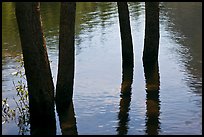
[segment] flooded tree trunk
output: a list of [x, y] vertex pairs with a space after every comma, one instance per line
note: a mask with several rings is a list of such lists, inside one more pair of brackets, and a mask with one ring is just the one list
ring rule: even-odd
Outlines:
[[121, 38], [122, 46], [122, 66], [123, 68], [128, 67], [133, 68], [134, 61], [133, 50], [133, 46], [131, 32], [130, 22], [129, 17], [129, 13], [128, 6], [127, 2], [117, 2], [118, 8], [119, 19], [120, 29]]
[[144, 42], [143, 59], [143, 63], [146, 82], [146, 133], [149, 135], [158, 135], [160, 127], [159, 118], [160, 113], [159, 88], [160, 84], [159, 77], [158, 60], [159, 44], [159, 16], [159, 2], [146, 2], [145, 5], [145, 14], [146, 18], [145, 23], [145, 38]]
[[61, 114], [65, 113], [69, 113], [67, 112], [68, 110], [71, 102], [72, 102], [74, 79], [75, 51], [74, 45], [75, 41], [75, 22], [76, 6], [76, 2], [63, 2], [61, 3], [60, 16], [60, 25], [59, 46], [59, 55], [58, 74], [57, 78], [56, 95], [56, 106], [59, 117], [60, 118]]
[[147, 63], [150, 62], [156, 62], [158, 60], [159, 42], [159, 8], [159, 2], [145, 2], [145, 36], [144, 44], [143, 57], [143, 62]]
[[54, 87], [52, 79], [50, 67], [47, 53], [46, 49], [46, 45], [44, 36], [41, 21], [40, 10], [40, 6], [39, 2], [16, 2], [16, 15], [19, 31], [24, 62], [25, 72], [27, 80], [28, 89], [29, 95], [29, 108], [30, 114], [31, 134], [56, 134], [56, 124], [54, 108]]
[[[127, 2], [117, 2], [118, 8], [119, 19], [120, 29], [121, 38], [122, 46], [122, 62], [123, 74], [126, 73], [125, 70], [129, 70], [133, 69], [134, 63], [133, 48], [132, 39], [130, 23], [129, 14], [128, 6]], [[123, 86], [121, 91], [123, 95], [126, 94], [130, 94], [130, 90], [125, 90], [125, 87], [131, 87], [128, 85], [131, 85], [132, 81], [131, 82], [132, 78], [128, 79], [130, 80], [125, 79], [128, 77], [124, 76], [126, 77], [123, 77], [123, 81], [122, 86]], [[132, 74], [130, 74], [130, 77], [132, 77]], [[132, 72], [131, 70], [130, 72]]]

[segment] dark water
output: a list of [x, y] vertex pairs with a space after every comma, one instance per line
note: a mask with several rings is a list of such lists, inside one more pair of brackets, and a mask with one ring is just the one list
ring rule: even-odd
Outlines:
[[[158, 94], [148, 94], [148, 84], [146, 85], [147, 72], [144, 73], [144, 69], [142, 61], [142, 56], [144, 41], [144, 3], [136, 2], [129, 3], [130, 17], [134, 49], [134, 68], [132, 86], [131, 88], [132, 94], [130, 98], [120, 98], [122, 78], [121, 46], [117, 6], [115, 2], [96, 2], [92, 3], [88, 2], [84, 3], [77, 3], [75, 46], [76, 46], [76, 65], [73, 104], [76, 121], [76, 125], [78, 134], [114, 134], [142, 135], [147, 134], [202, 134], [202, 33], [202, 3], [181, 3], [177, 2], [173, 3], [160, 3], [160, 39], [159, 62], [152, 76], [149, 76], [150, 81], [154, 82], [159, 80], [159, 85]], [[19, 65], [15, 61], [21, 54], [19, 35], [15, 16], [13, 3], [3, 3], [2, 8], [2, 98], [8, 98], [10, 107], [14, 108], [15, 104], [11, 97], [16, 97], [16, 92], [12, 82], [19, 79], [10, 74], [16, 71], [16, 66]], [[51, 62], [51, 66], [54, 83], [56, 84], [58, 57], [58, 47], [59, 17], [60, 3], [41, 3], [41, 11], [49, 58]], [[11, 134], [15, 135], [19, 134], [19, 127], [12, 119], [5, 123], [2, 120], [2, 134], [5, 135]], [[57, 134], [61, 134], [57, 113]], [[23, 134], [30, 134], [28, 131]]]

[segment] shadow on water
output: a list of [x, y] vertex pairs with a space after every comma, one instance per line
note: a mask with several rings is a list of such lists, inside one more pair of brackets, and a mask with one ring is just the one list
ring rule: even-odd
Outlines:
[[62, 113], [58, 112], [59, 119], [61, 131], [62, 135], [78, 135], [76, 123], [76, 121], [73, 102], [72, 100], [69, 104], [69, 107], [68, 107], [66, 112]]
[[160, 114], [160, 101], [159, 97], [160, 81], [159, 71], [158, 62], [157, 62], [153, 64], [143, 64], [145, 76], [146, 82], [146, 123], [146, 129], [145, 131], [147, 135], [157, 135], [159, 134], [160, 126], [159, 116]]
[[124, 67], [123, 70], [122, 82], [121, 87], [121, 95], [119, 111], [118, 115], [118, 119], [119, 121], [118, 126], [116, 130], [117, 130], [118, 135], [126, 135], [128, 131], [129, 114], [131, 98], [131, 92], [132, 88], [131, 87], [133, 80], [133, 67]]
[[[78, 135], [76, 123], [76, 119], [74, 109], [73, 101], [72, 100], [69, 104], [69, 106], [64, 113], [64, 110], [63, 113], [58, 112], [59, 119], [61, 131], [62, 135]], [[43, 127], [39, 125], [38, 126], [32, 125], [31, 126], [32, 130], [31, 131], [31, 135], [40, 134], [38, 135], [43, 134], [48, 135], [50, 134], [55, 135], [56, 133], [56, 129], [49, 128]], [[48, 125], [49, 125], [49, 123], [51, 122], [47, 121]]]

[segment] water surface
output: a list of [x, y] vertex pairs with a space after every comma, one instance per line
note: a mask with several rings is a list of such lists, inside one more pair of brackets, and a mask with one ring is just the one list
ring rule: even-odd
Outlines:
[[[118, 134], [139, 135], [150, 134], [152, 133], [165, 135], [178, 134], [202, 134], [202, 33], [202, 3], [184, 3], [174, 2], [168, 3], [164, 2], [160, 3], [160, 43], [158, 69], [159, 80], [160, 84], [159, 86], [158, 95], [153, 98], [147, 94], [145, 75], [142, 60], [142, 56], [144, 41], [144, 23], [145, 19], [144, 2], [129, 2], [130, 17], [134, 49], [134, 64], [133, 79], [131, 87], [132, 94], [130, 98], [121, 98], [120, 95], [122, 79], [121, 45], [117, 7], [117, 3], [113, 2], [81, 2], [77, 4], [75, 35], [76, 59], [73, 102], [74, 111], [76, 119], [76, 125], [78, 134], [100, 134], [105, 135], [110, 134], [114, 135]], [[14, 9], [14, 3], [2, 3], [2, 98], [8, 98], [10, 107], [14, 108], [15, 104], [11, 97], [16, 97], [16, 92], [12, 82], [19, 79], [10, 74], [16, 71], [16, 66], [19, 64], [15, 61], [21, 54], [20, 42]], [[52, 75], [55, 86], [56, 84], [58, 59], [59, 31], [59, 19], [60, 3], [41, 3], [41, 11], [43, 24], [46, 40], [49, 59], [51, 62]], [[20, 134], [18, 125], [12, 120], [2, 124], [2, 134], [7, 135], [11, 134], [15, 135]], [[155, 104], [153, 107], [157, 114], [153, 119], [149, 114], [151, 111], [148, 104]], [[61, 134], [57, 113], [57, 134]], [[30, 134], [28, 131], [23, 134]]]

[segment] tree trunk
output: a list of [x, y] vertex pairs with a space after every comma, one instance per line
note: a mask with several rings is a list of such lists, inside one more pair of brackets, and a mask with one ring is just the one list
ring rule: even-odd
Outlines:
[[29, 98], [30, 123], [31, 125], [31, 134], [56, 134], [56, 124], [54, 108], [54, 87], [52, 79], [50, 67], [47, 53], [45, 40], [42, 28], [40, 12], [40, 6], [39, 2], [16, 2], [16, 16], [18, 25], [23, 55], [25, 71], [28, 86]]
[[134, 58], [133, 55], [133, 48], [131, 32], [130, 22], [129, 17], [129, 13], [128, 6], [127, 2], [117, 2], [118, 8], [119, 18], [120, 30], [122, 46], [122, 59], [123, 77], [121, 91], [121, 95], [130, 95], [132, 90], [127, 88], [131, 88], [132, 81], [133, 75]]
[[73, 93], [74, 79], [75, 51], [74, 45], [75, 43], [75, 22], [76, 6], [76, 2], [63, 2], [61, 3], [60, 16], [60, 26], [59, 45], [59, 56], [58, 73], [56, 91], [56, 106], [59, 117], [62, 113], [65, 113], [69, 108], [70, 104], [72, 100]]
[[133, 67], [134, 62], [133, 49], [132, 39], [131, 32], [130, 22], [129, 17], [129, 13], [128, 6], [127, 2], [117, 2], [118, 8], [119, 19], [120, 29], [121, 38], [122, 46], [122, 64], [123, 68], [126, 67]]
[[159, 8], [159, 2], [145, 2], [145, 18], [146, 16], [145, 25], [145, 38], [144, 43], [143, 58], [143, 62], [148, 63], [148, 62], [152, 62], [154, 63], [158, 60], [159, 42]]
[[145, 13], [146, 17], [145, 28], [145, 38], [144, 42], [143, 59], [143, 63], [146, 82], [146, 133], [149, 135], [158, 135], [160, 127], [159, 121], [159, 117], [160, 111], [159, 113], [160, 108], [159, 93], [159, 88], [160, 84], [159, 79], [158, 60], [159, 44], [159, 16], [159, 2], [146, 2], [145, 5]]
[[118, 115], [118, 119], [119, 121], [118, 126], [116, 130], [118, 131], [118, 135], [126, 135], [128, 131], [129, 111], [130, 104], [131, 98], [131, 87], [133, 79], [133, 71], [134, 63], [133, 48], [130, 23], [129, 17], [129, 13], [128, 6], [127, 2], [117, 2], [118, 7], [119, 21], [121, 38], [122, 50], [122, 74], [121, 95], [120, 106], [120, 110]]

